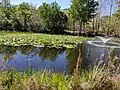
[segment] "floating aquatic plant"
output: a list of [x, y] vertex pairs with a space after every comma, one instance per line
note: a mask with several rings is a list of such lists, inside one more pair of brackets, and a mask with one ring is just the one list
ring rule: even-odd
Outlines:
[[30, 33], [16, 32], [2, 32], [1, 30], [0, 35], [0, 44], [15, 46], [27, 45], [40, 46], [46, 46], [59, 48], [60, 47], [72, 48], [76, 46], [77, 44], [82, 42], [83, 41], [91, 39], [92, 38], [84, 37], [75, 36], [61, 35], [57, 35], [41, 34]]

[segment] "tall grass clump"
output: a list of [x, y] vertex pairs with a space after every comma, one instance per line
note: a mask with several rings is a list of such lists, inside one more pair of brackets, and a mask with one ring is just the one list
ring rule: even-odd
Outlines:
[[60, 73], [56, 73], [45, 70], [41, 72], [39, 71], [35, 71], [21, 72], [17, 72], [12, 69], [9, 71], [1, 71], [0, 74], [0, 90], [120, 90], [120, 80], [119, 67], [120, 66], [116, 67], [111, 63], [113, 62], [109, 62], [109, 66], [106, 67], [105, 65], [101, 68], [100, 69], [97, 65], [92, 71], [85, 71], [80, 72], [77, 74], [69, 75], [65, 75]]

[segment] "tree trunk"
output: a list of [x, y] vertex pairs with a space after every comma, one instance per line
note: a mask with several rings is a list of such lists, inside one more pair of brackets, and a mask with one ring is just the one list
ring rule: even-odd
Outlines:
[[95, 26], [94, 28], [95, 22], [95, 18], [93, 18], [93, 31], [95, 35]]
[[75, 20], [73, 20], [73, 28], [75, 34]]
[[97, 16], [96, 18], [96, 22], [94, 23], [96, 23], [95, 28], [96, 26], [96, 30], [95, 31], [97, 35], [99, 32], [99, 28], [100, 24], [99, 26], [100, 22], [100, 19], [99, 21]]
[[80, 36], [82, 28], [82, 23], [83, 22], [79, 21], [79, 25], [80, 27], [79, 32], [79, 36]]
[[24, 17], [24, 31], [28, 31], [26, 29], [27, 23], [27, 19], [25, 14]]
[[83, 26], [83, 30], [84, 30], [83, 34], [86, 34], [86, 23], [84, 23]]
[[[107, 26], [109, 26], [111, 21], [112, 11], [114, 3], [114, 0], [110, 0], [110, 6], [109, 17], [110, 15], [109, 20], [109, 25]], [[107, 33], [109, 36], [110, 32], [110, 28], [108, 27]]]

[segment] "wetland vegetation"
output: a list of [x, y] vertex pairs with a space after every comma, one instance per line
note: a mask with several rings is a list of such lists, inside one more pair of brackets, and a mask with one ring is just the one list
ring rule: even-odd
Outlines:
[[[82, 73], [72, 75], [72, 76], [59, 73], [54, 73], [50, 71], [47, 71], [45, 70], [41, 72], [31, 71], [30, 70], [26, 72], [16, 72], [12, 69], [9, 71], [1, 71], [0, 74], [0, 89], [3, 90], [119, 90], [120, 88], [120, 76], [117, 74], [120, 72], [116, 71], [116, 68], [115, 69], [111, 63], [108, 68], [104, 68], [104, 67], [100, 69], [101, 68], [94, 67], [93, 71], [89, 72], [85, 71], [86, 72], [80, 72]], [[120, 68], [118, 67], [117, 67], [118, 70]]]
[[86, 37], [72, 36], [66, 35], [68, 36], [64, 35], [53, 35], [47, 34], [31, 33], [15, 32], [5, 31], [1, 31], [0, 34], [0, 44], [7, 45], [16, 46], [27, 45], [31, 45], [41, 47], [42, 45], [42, 47], [46, 46], [59, 48], [61, 47], [72, 48], [76, 46], [77, 44], [82, 42], [83, 41], [89, 40], [92, 38]]
[[[57, 2], [46, 3], [45, 2], [38, 6], [31, 4], [33, 3], [24, 2], [14, 5], [10, 2], [12, 0], [0, 0], [0, 90], [120, 90], [120, 50], [118, 49], [119, 45], [119, 37], [118, 42], [114, 41], [106, 44], [101, 41], [99, 46], [112, 44], [109, 47], [116, 45], [117, 48], [115, 48], [114, 53], [108, 53], [107, 48], [95, 46], [94, 45], [99, 44], [93, 41], [94, 44], [93, 46], [86, 42], [88, 40], [92, 40], [94, 36], [111, 36], [120, 37], [120, 0], [72, 0], [70, 7], [66, 9], [61, 8]], [[86, 43], [88, 46], [85, 47], [85, 44], [82, 43]], [[107, 64], [102, 62], [107, 61]], [[101, 58], [103, 60], [98, 60]]]

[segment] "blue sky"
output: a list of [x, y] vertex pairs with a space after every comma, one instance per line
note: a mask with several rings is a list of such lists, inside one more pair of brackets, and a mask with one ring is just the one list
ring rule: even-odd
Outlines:
[[56, 1], [61, 7], [62, 8], [69, 8], [70, 6], [70, 0], [11, 0], [11, 3], [14, 4], [19, 4], [23, 2], [26, 2], [31, 3], [38, 6], [42, 4], [43, 2], [50, 3]]
[[[60, 5], [62, 9], [67, 8], [69, 8], [71, 3], [69, 2], [72, 0], [10, 0], [12, 4], [17, 4], [17, 5], [23, 2], [26, 2], [31, 3], [37, 6], [37, 7], [43, 3], [44, 2], [48, 3], [55, 2], [56, 1], [59, 5], [59, 7]], [[108, 4], [104, 2], [104, 6], [105, 5], [102, 9], [102, 15], [108, 15], [109, 13], [109, 8]], [[116, 10], [115, 5], [112, 11], [114, 13]], [[110, 0], [105, 0], [108, 1]], [[97, 1], [99, 0], [95, 0]]]

